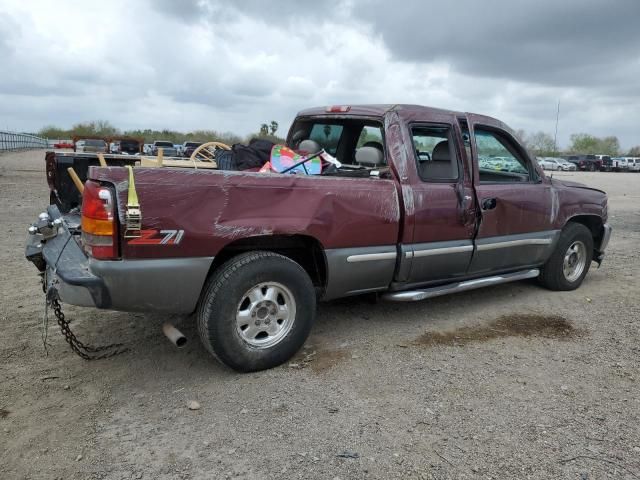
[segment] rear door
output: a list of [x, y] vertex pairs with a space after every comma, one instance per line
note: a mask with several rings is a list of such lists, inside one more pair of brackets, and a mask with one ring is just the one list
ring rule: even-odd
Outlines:
[[480, 221], [475, 241], [475, 250], [468, 274], [487, 274], [492, 272], [512, 270], [542, 264], [549, 255], [559, 234], [552, 226], [558, 206], [557, 201], [552, 201], [551, 186], [543, 181], [528, 154], [502, 124], [494, 120], [477, 120], [472, 119], [472, 142], [477, 167], [474, 172], [475, 191], [480, 213]]
[[403, 265], [410, 265], [409, 284], [418, 284], [455, 278], [466, 274], [473, 252], [473, 237], [476, 212], [473, 191], [473, 183], [457, 120], [454, 116], [448, 116], [440, 122], [416, 122], [408, 125], [411, 149], [407, 159], [416, 166], [409, 168], [411, 191], [409, 199], [405, 198], [405, 204], [409, 201], [414, 212], [414, 225], [412, 242], [402, 245]]

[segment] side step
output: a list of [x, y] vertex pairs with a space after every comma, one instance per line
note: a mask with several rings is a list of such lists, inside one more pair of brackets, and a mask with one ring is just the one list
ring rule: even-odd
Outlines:
[[424, 289], [403, 291], [387, 293], [381, 296], [385, 300], [401, 302], [417, 301], [444, 295], [452, 293], [456, 293], [479, 288], [487, 286], [505, 283], [537, 277], [540, 273], [538, 269], [531, 269], [512, 273], [482, 278], [448, 284]]

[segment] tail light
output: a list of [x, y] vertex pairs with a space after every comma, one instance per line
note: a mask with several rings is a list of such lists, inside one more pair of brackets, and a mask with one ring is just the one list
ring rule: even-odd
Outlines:
[[115, 218], [115, 211], [112, 190], [93, 181], [86, 181], [82, 201], [82, 242], [87, 254], [97, 259], [105, 260], [118, 258], [117, 229]]

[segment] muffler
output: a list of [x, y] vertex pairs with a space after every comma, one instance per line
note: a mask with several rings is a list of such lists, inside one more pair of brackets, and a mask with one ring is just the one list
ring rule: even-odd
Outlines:
[[169, 322], [165, 322], [162, 327], [162, 330], [165, 335], [177, 348], [181, 348], [185, 346], [187, 342], [187, 338], [176, 328]]

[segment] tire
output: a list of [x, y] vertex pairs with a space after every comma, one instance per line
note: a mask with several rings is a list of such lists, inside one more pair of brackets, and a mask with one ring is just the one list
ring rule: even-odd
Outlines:
[[197, 309], [197, 323], [201, 340], [207, 350], [220, 361], [234, 370], [245, 372], [262, 370], [277, 366], [289, 360], [303, 345], [309, 334], [315, 319], [316, 297], [314, 287], [307, 273], [299, 264], [284, 256], [269, 251], [256, 251], [241, 254], [227, 261], [215, 271], [206, 284]]
[[574, 290], [581, 285], [589, 269], [593, 255], [593, 238], [589, 229], [582, 224], [570, 222], [564, 228], [553, 253], [542, 269], [539, 278], [540, 282], [548, 289], [558, 291], [567, 291]]

